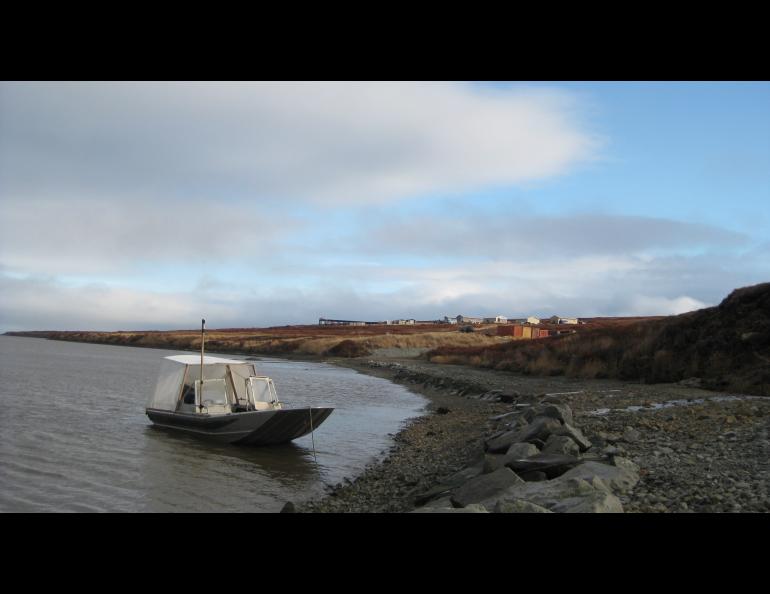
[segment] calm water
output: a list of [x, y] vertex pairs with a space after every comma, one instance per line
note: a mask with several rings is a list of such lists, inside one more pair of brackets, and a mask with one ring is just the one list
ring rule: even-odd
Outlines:
[[393, 443], [387, 434], [397, 432], [406, 419], [419, 415], [427, 401], [391, 382], [325, 364], [270, 360], [256, 361], [257, 371], [273, 378], [281, 400], [289, 407], [331, 405], [337, 409], [315, 432], [316, 464], [309, 435], [282, 446], [252, 447], [213, 444], [152, 426], [143, 409], [154, 386], [162, 357], [182, 352], [176, 351], [58, 342], [40, 339], [0, 336], [0, 511], [221, 511], [276, 512], [289, 500], [297, 502], [323, 492], [323, 487], [359, 473]]

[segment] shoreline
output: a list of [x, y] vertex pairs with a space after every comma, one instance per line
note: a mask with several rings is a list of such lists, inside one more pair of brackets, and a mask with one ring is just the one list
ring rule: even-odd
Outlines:
[[[639, 483], [617, 494], [625, 512], [637, 513], [770, 512], [770, 398], [712, 392], [681, 384], [636, 384], [614, 380], [577, 380], [560, 377], [538, 378], [461, 366], [440, 365], [412, 359], [326, 361], [398, 383], [429, 399], [426, 414], [406, 422], [385, 458], [368, 465], [358, 477], [337, 485], [325, 495], [296, 505], [297, 512], [411, 512], [427, 501], [424, 495], [463, 476], [478, 474], [490, 456], [484, 452], [484, 442], [500, 427], [492, 418], [544, 399], [572, 407], [576, 425], [592, 442], [585, 459], [606, 460], [622, 457], [638, 468]], [[439, 415], [439, 408], [450, 410]]]
[[[536, 402], [547, 396], [573, 408], [575, 424], [592, 441], [591, 455], [626, 457], [639, 467], [640, 483], [619, 498], [626, 512], [769, 512], [770, 504], [770, 398], [734, 395], [722, 400], [724, 393], [698, 389], [683, 381], [678, 384], [638, 384], [616, 380], [582, 380], [560, 377], [538, 377], [463, 366], [437, 364], [411, 358], [367, 357], [357, 359], [230, 351], [225, 354], [320, 362], [336, 365], [401, 384], [429, 400], [424, 413], [407, 421], [393, 437], [394, 445], [351, 479], [346, 479], [321, 496], [296, 504], [296, 512], [413, 512], [421, 495], [444, 483], [449, 475], [479, 467], [484, 461], [484, 442], [497, 428], [491, 417], [514, 411], [516, 403]], [[162, 348], [148, 345], [119, 345], [143, 348]]]

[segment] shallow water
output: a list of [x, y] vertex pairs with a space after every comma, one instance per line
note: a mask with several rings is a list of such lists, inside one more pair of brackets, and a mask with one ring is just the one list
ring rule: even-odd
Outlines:
[[763, 398], [758, 396], [742, 395], [718, 395], [709, 397], [699, 398], [675, 399], [659, 403], [652, 403], [648, 405], [633, 405], [618, 409], [604, 408], [597, 409], [584, 413], [589, 416], [604, 416], [614, 412], [640, 412], [653, 411], [675, 407], [682, 407], [691, 406], [708, 402], [727, 402], [753, 400]]
[[178, 351], [61, 342], [0, 335], [0, 511], [137, 511], [156, 512], [279, 511], [287, 500], [298, 502], [322, 492], [324, 486], [357, 474], [393, 443], [388, 435], [397, 432], [406, 420], [422, 413], [427, 401], [397, 384], [326, 364], [267, 359], [256, 362], [258, 372], [273, 377], [279, 397], [286, 407], [333, 405], [335, 412], [314, 432], [316, 463], [310, 435], [281, 446], [253, 447], [215, 444], [152, 426], [143, 409], [154, 386], [161, 359]]

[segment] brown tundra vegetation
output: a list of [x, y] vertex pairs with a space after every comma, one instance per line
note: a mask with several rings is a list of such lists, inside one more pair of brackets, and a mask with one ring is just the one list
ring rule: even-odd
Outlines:
[[503, 344], [469, 347], [439, 347], [426, 353], [425, 357], [436, 363], [462, 364], [536, 375], [561, 375], [585, 378], [614, 378], [652, 383], [678, 381], [699, 377], [704, 388], [770, 396], [770, 282], [735, 290], [717, 306], [665, 318], [614, 324], [597, 324], [575, 334], [525, 341], [507, 341]]
[[[431, 324], [407, 326], [382, 325], [364, 326], [328, 326], [306, 325], [263, 328], [242, 328], [214, 329], [206, 331], [206, 347], [208, 352], [255, 354], [282, 356], [359, 357], [368, 355], [378, 349], [429, 349], [447, 345], [462, 346], [495, 344], [503, 341], [483, 330], [468, 334], [459, 333], [456, 326]], [[188, 350], [200, 350], [200, 330], [149, 331], [96, 332], [92, 331], [55, 331], [9, 332], [10, 335], [41, 337], [59, 340], [130, 346]], [[494, 327], [488, 331], [494, 334]]]

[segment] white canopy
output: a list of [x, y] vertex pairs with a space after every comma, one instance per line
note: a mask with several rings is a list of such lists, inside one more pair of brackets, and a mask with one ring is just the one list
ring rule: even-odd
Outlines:
[[[200, 355], [176, 355], [165, 357], [165, 359], [186, 365], [200, 365], [201, 359]], [[204, 365], [222, 364], [244, 364], [246, 361], [228, 359], [204, 355], [203, 362]]]
[[[201, 362], [200, 355], [176, 355], [165, 357], [162, 363], [154, 394], [149, 399], [148, 408], [175, 411], [181, 396], [184, 384], [194, 385], [195, 380], [200, 378]], [[256, 371], [252, 362], [208, 356], [204, 356], [203, 375], [204, 380], [215, 379], [224, 379], [228, 384], [228, 390], [236, 400], [246, 401], [247, 397], [246, 378], [256, 376]]]

